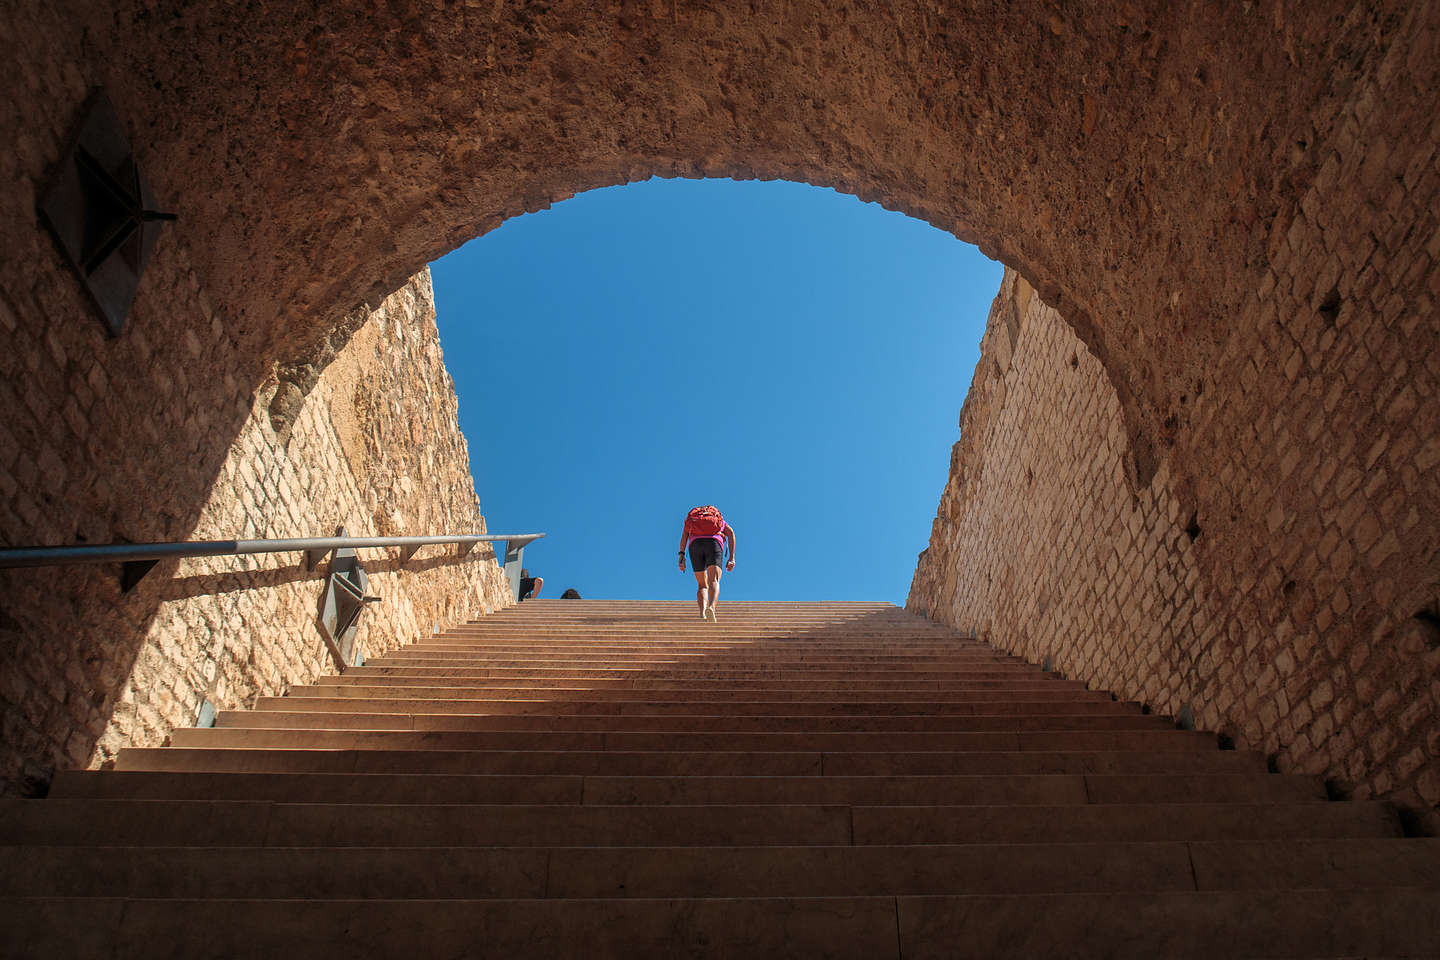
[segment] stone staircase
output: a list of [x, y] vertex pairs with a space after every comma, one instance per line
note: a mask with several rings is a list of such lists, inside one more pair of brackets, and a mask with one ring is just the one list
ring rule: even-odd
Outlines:
[[1011, 658], [884, 603], [722, 603], [720, 624], [699, 622], [691, 603], [536, 600], [218, 720], [216, 728], [177, 731], [169, 748], [123, 750], [115, 771], [61, 773], [48, 799], [0, 803], [0, 957], [906, 957], [1273, 957], [1440, 956], [1440, 840], [1403, 838], [1395, 811], [1383, 804], [1330, 802], [1317, 778], [1268, 774], [1263, 756], [1217, 749], [1216, 739]]

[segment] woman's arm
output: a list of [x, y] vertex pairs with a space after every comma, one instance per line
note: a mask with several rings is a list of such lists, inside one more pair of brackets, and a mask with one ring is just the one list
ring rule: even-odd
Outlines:
[[725, 536], [728, 544], [729, 552], [729, 558], [726, 566], [728, 570], [733, 570], [735, 563], [735, 552], [737, 540], [733, 527], [727, 523], [725, 527]]

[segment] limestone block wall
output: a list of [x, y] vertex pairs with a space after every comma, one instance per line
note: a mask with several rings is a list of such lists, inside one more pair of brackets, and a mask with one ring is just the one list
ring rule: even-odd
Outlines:
[[[1103, 369], [1065, 323], [1008, 270], [991, 312], [929, 545], [920, 556], [907, 608], [982, 635], [1003, 648], [1176, 716], [1188, 709], [1199, 727], [1225, 733], [1240, 747], [1267, 751], [1281, 770], [1324, 774], [1341, 793], [1396, 798], [1431, 830], [1440, 793], [1440, 643], [1431, 570], [1397, 562], [1397, 544], [1433, 537], [1436, 465], [1440, 462], [1431, 379], [1403, 374], [1431, 357], [1399, 355], [1390, 344], [1404, 341], [1379, 312], [1343, 314], [1297, 344], [1269, 329], [1250, 343], [1254, 354], [1224, 394], [1203, 391], [1186, 400], [1202, 429], [1192, 448], [1174, 448], [1148, 486], [1133, 493], [1125, 478], [1126, 440], [1118, 401]], [[1361, 377], [1395, 376], [1388, 403], [1373, 411], [1345, 405], [1351, 368]], [[1172, 469], [1178, 459], [1207, 479], [1191, 487], [1177, 482]], [[1318, 345], [1322, 338], [1339, 347], [1327, 354]]]
[[[56, 766], [101, 766], [126, 744], [159, 745], [174, 727], [194, 724], [203, 697], [223, 709], [249, 703], [336, 669], [315, 624], [325, 567], [310, 571], [296, 553], [162, 562], [131, 594], [120, 594], [116, 567], [24, 570], [5, 572], [0, 631], [0, 720], [4, 726], [0, 788], [9, 793], [35, 790]], [[324, 371], [288, 426], [277, 434], [268, 411], [277, 383], [271, 380], [250, 400], [250, 410], [186, 540], [330, 535], [341, 524], [355, 536], [485, 532], [453, 389], [440, 349], [428, 270], [384, 300]], [[357, 642], [371, 656], [510, 603], [505, 577], [488, 546], [457, 558], [455, 548], [427, 547], [402, 563], [398, 550], [361, 551], [373, 594], [382, 598], [362, 615]]]

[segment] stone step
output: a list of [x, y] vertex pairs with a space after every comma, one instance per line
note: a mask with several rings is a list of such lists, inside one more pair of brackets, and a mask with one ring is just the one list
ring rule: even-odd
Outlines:
[[457, 624], [453, 629], [507, 628], [532, 630], [567, 624], [603, 628], [683, 626], [724, 631], [740, 627], [784, 629], [795, 625], [834, 630], [876, 630], [900, 633], [968, 637], [968, 631], [959, 631], [922, 619], [877, 615], [873, 613], [858, 615], [850, 611], [762, 611], [748, 610], [734, 601], [721, 600], [719, 609], [730, 616], [719, 624], [708, 623], [700, 618], [698, 609], [692, 598], [691, 603], [663, 608], [558, 615], [554, 612], [544, 616], [512, 616], [507, 612]]
[[1168, 774], [1215, 775], [1266, 772], [1266, 760], [1262, 754], [1236, 751], [919, 752], [838, 753], [735, 751], [509, 751], [338, 749], [135, 747], [121, 749], [116, 765], [117, 771], [435, 774], [548, 774], [793, 776], [840, 775], [871, 776], [914, 775]]
[[662, 957], [829, 957], [880, 958], [1067, 956], [1213, 958], [1218, 930], [1231, 956], [1303, 957], [1426, 956], [1440, 929], [1440, 894], [1433, 890], [1399, 887], [1358, 891], [1314, 890], [1077, 894], [728, 899], [317, 900], [7, 900], [0, 915], [20, 939], [42, 946], [46, 955], [85, 957], [270, 957], [284, 952], [307, 957], [363, 958], [399, 955], [423, 941], [434, 953], [469, 955], [482, 942], [488, 955], [615, 958]]
[[[1087, 689], [1082, 681], [1064, 680], [1053, 675], [1036, 672], [1032, 674], [1018, 674], [1000, 677], [964, 678], [946, 682], [944, 689], [958, 693], [980, 690], [1021, 690], [1058, 692], [1067, 691], [1079, 692]], [[468, 673], [473, 665], [464, 661], [438, 660], [415, 661], [418, 667], [444, 668], [459, 673]], [[724, 697], [731, 690], [744, 689], [743, 685], [711, 689]], [[513, 681], [512, 688], [531, 689], [527, 680]], [[591, 689], [589, 682], [581, 678], [573, 689]], [[1099, 699], [1110, 699], [1110, 694], [1099, 691], [1092, 691]], [[657, 671], [657, 675], [663, 678], [665, 674]], [[337, 686], [348, 685], [344, 681]], [[384, 666], [395, 666], [388, 663]]]
[[1440, 890], [1398, 887], [1366, 890], [1329, 890], [973, 895], [915, 897], [407, 900], [340, 899], [320, 900], [30, 898], [0, 900], [0, 924], [11, 932], [11, 942], [31, 944], [35, 955], [114, 960], [213, 957], [270, 959], [278, 955], [352, 960], [413, 954], [421, 943], [426, 955], [467, 956], [519, 956], [610, 958], [754, 958], [828, 957], [872, 960], [1078, 956], [1212, 960], [1219, 941], [1229, 955], [1298, 958], [1427, 956], [1440, 938]]
[[[836, 682], [870, 681], [870, 689], [925, 689], [947, 689], [974, 679], [974, 675], [961, 672], [895, 671], [825, 671], [747, 670], [741, 671], [667, 668], [590, 668], [560, 665], [534, 668], [510, 668], [479, 664], [465, 667], [434, 667], [403, 665], [351, 667], [344, 674], [317, 677], [314, 686], [340, 686], [359, 683], [374, 685], [460, 685], [531, 687], [559, 684], [646, 689], [673, 687], [688, 689], [725, 685], [748, 686], [756, 682], [798, 690]], [[1073, 685], [1051, 686], [1054, 675], [1030, 675], [1031, 685], [1044, 690], [1084, 690]], [[1095, 697], [1112, 700], [1108, 692], [1085, 691]]]
[[643, 846], [860, 845], [1207, 840], [1216, 841], [1385, 837], [1400, 837], [1399, 819], [1387, 804], [1350, 802], [1128, 804], [867, 806], [842, 804], [564, 805], [292, 803], [274, 802], [63, 799], [0, 801], [0, 845], [363, 846]]
[[428, 847], [3, 847], [7, 870], [0, 872], [0, 896], [185, 898], [203, 889], [210, 897], [249, 899], [611, 898], [692, 897], [754, 897], [1077, 893], [1194, 890], [1356, 889], [1440, 885], [1440, 840], [1413, 841], [1364, 839], [1241, 843], [1199, 842], [798, 847], [462, 848], [438, 851]]
[[[993, 726], [1003, 730], [1071, 729], [1063, 725], [1041, 723], [1049, 718], [988, 718], [929, 716], [794, 716], [618, 715], [596, 714], [581, 716], [545, 713], [480, 716], [471, 714], [282, 712], [278, 711], [221, 712], [215, 726], [230, 729], [425, 731], [569, 731], [580, 732], [639, 731], [778, 733], [827, 732], [966, 732]], [[1170, 724], [1158, 724], [1159, 728], [1172, 729]], [[1025, 722], [998, 723], [1003, 719]]]
[[925, 657], [882, 654], [868, 656], [851, 656], [821, 651], [787, 656], [768, 651], [709, 651], [636, 649], [632, 651], [541, 649], [514, 650], [476, 647], [444, 649], [412, 644], [375, 659], [382, 665], [411, 666], [413, 660], [452, 659], [482, 667], [607, 669], [752, 670], [796, 672], [829, 671], [865, 674], [869, 669], [908, 672], [965, 673], [989, 670], [1003, 673], [1026, 672], [1044, 674], [1039, 667], [1022, 660], [938, 655]]
[[[705, 625], [692, 598], [689, 603], [669, 603], [664, 606], [644, 607], [625, 606], [609, 610], [528, 610], [518, 607], [457, 625], [458, 629], [504, 626], [508, 628], [545, 629], [558, 623], [581, 623], [588, 626], [669, 625], [673, 623]], [[805, 610], [761, 609], [736, 600], [720, 600], [720, 610], [729, 610], [730, 620], [715, 626], [719, 628], [740, 625], [780, 628], [797, 623], [840, 629], [861, 629], [906, 630], [913, 633], [944, 633], [961, 637], [966, 634], [920, 617], [906, 616], [883, 616], [873, 610]]]
[[[1290, 803], [1327, 800], [1323, 784], [1313, 777], [1265, 775], [1221, 777], [1173, 776], [1049, 776], [1022, 778], [904, 777], [648, 777], [592, 776], [584, 778], [584, 803], [591, 804], [691, 805], [753, 803], [825, 803], [958, 806], [972, 804], [1169, 803]], [[925, 799], [938, 794], [940, 799]]]
[[782, 647], [788, 645], [831, 645], [968, 650], [994, 655], [996, 651], [982, 642], [942, 632], [915, 631], [909, 628], [888, 628], [871, 625], [831, 625], [796, 623], [781, 625], [741, 625], [733, 622], [717, 626], [692, 616], [664, 623], [588, 624], [541, 624], [528, 629], [511, 624], [480, 624], [455, 627], [425, 639], [457, 639], [510, 642], [548, 642], [580, 639], [626, 641], [633, 640], [652, 640], [663, 643], [692, 642], [699, 644], [766, 644]]
[[[461, 672], [470, 672], [476, 669], [538, 669], [555, 672], [590, 666], [606, 669], [630, 668], [645, 671], [658, 676], [681, 676], [696, 672], [707, 672], [712, 664], [681, 664], [678, 670], [675, 662], [646, 659], [626, 661], [616, 658], [598, 658], [588, 663], [558, 655], [548, 659], [511, 659], [457, 658], [437, 655], [375, 658], [370, 664], [384, 668], [443, 668]], [[1046, 673], [1037, 668], [1009, 669], [1002, 671], [923, 671], [912, 666], [896, 671], [885, 671], [877, 666], [873, 673], [880, 676], [921, 674], [915, 679], [927, 679], [936, 674], [963, 674], [955, 678], [957, 682], [975, 687], [1001, 687], [1011, 684], [1051, 687], [1058, 689], [1085, 689], [1084, 682]], [[871, 674], [866, 665], [851, 670], [851, 675], [858, 679]], [[736, 665], [715, 664], [714, 674], [722, 676]], [[742, 662], [740, 669], [765, 668], [765, 664]], [[829, 673], [834, 664], [825, 663], [820, 667]]]
[[570, 698], [506, 699], [416, 699], [400, 696], [380, 697], [356, 695], [338, 697], [296, 696], [257, 699], [255, 710], [303, 713], [436, 714], [482, 716], [513, 715], [621, 716], [774, 717], [908, 717], [945, 720], [947, 729], [1000, 731], [1080, 729], [1174, 729], [1171, 718], [1128, 711], [1069, 711], [1051, 710], [991, 712], [983, 709], [991, 704], [933, 702], [920, 699], [909, 701], [770, 701], [766, 700], [690, 701]]
[[56, 775], [49, 797], [62, 799], [259, 800], [299, 803], [389, 803], [658, 805], [818, 803], [930, 805], [1116, 803], [1234, 803], [1325, 801], [1325, 790], [1317, 778], [1266, 774], [1190, 775], [871, 776], [867, 777], [823, 776], [421, 775], [407, 774], [257, 774], [71, 771]]
[[715, 653], [799, 656], [829, 655], [842, 656], [939, 656], [977, 661], [1015, 661], [1015, 656], [969, 640], [909, 640], [901, 638], [816, 638], [812, 636], [776, 636], [771, 633], [750, 638], [717, 636], [710, 630], [701, 630], [693, 636], [661, 635], [647, 636], [634, 633], [612, 636], [594, 635], [590, 633], [551, 633], [532, 635], [437, 635], [417, 641], [419, 646], [446, 645], [483, 651], [510, 649], [519, 652], [535, 649], [546, 652], [614, 652], [618, 653], [671, 652]]
[[771, 630], [757, 630], [753, 633], [719, 632], [710, 626], [702, 625], [693, 630], [547, 630], [543, 632], [519, 633], [514, 630], [453, 630], [420, 639], [418, 643], [449, 643], [453, 645], [504, 648], [525, 648], [531, 646], [547, 649], [604, 648], [611, 646], [619, 651], [632, 648], [689, 649], [696, 651], [766, 651], [778, 653], [802, 653], [810, 651], [858, 653], [970, 656], [977, 659], [1014, 659], [1014, 655], [977, 641], [917, 636], [898, 636], [842, 635], [835, 633], [784, 634]]
[[464, 649], [443, 649], [414, 644], [374, 659], [381, 666], [415, 666], [414, 661], [453, 660], [479, 667], [613, 669], [632, 669], [706, 671], [754, 670], [796, 672], [827, 671], [864, 675], [871, 669], [910, 672], [954, 673], [996, 672], [1044, 674], [1040, 668], [1023, 661], [939, 656], [931, 657], [848, 657], [822, 653], [789, 657], [774, 656], [758, 651], [745, 654], [639, 650], [632, 653], [596, 651]]
[[[984, 688], [977, 691], [884, 689], [869, 691], [833, 691], [829, 689], [670, 688], [658, 689], [638, 689], [630, 687], [461, 687], [391, 684], [375, 685], [358, 680], [347, 684], [319, 684], [308, 687], [292, 687], [285, 697], [267, 697], [266, 702], [284, 699], [481, 699], [486, 702], [501, 699], [544, 699], [556, 702], [583, 701], [633, 702], [640, 705], [655, 702], [707, 702], [711, 704], [733, 704], [737, 702], [788, 702], [792, 704], [834, 704], [841, 701], [859, 704], [932, 704], [941, 711], [966, 712], [964, 708], [992, 704], [1051, 704], [1061, 706], [1087, 704], [1077, 712], [1114, 712], [1118, 714], [1140, 714], [1139, 706], [1103, 697], [1078, 698], [1077, 691], [1051, 691], [1047, 689], [1008, 692], [1006, 688]], [[1007, 692], [1048, 695], [1043, 699], [1006, 699]]]
[[304, 747], [333, 749], [432, 750], [672, 750], [683, 751], [726, 750], [843, 752], [848, 751], [997, 751], [1154, 750], [1207, 751], [1216, 749], [1213, 734], [1176, 730], [1056, 732], [938, 732], [758, 733], [736, 732], [503, 732], [428, 731], [424, 732], [295, 730], [279, 729], [191, 728], [174, 730], [171, 742], [177, 746], [208, 747]]

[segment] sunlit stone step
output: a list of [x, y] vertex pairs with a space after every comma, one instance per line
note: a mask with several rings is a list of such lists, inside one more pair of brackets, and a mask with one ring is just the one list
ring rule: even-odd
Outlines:
[[[920, 732], [1030, 731], [1100, 729], [1098, 725], [1079, 726], [1079, 718], [1056, 717], [884, 716], [669, 715], [615, 714], [570, 715], [553, 713], [494, 715], [419, 713], [352, 713], [254, 711], [218, 715], [217, 728], [233, 729], [421, 731], [576, 731], [580, 732], [667, 731], [691, 733]], [[1144, 720], [1140, 716], [1104, 719]], [[1168, 728], [1162, 720], [1156, 727]]]
[[976, 719], [970, 729], [1002, 730], [1051, 729], [1173, 729], [1173, 722], [1166, 717], [1121, 710], [1078, 710], [990, 711], [973, 702], [950, 703], [923, 698], [833, 701], [819, 698], [783, 700], [750, 699], [725, 701], [707, 700], [636, 700], [613, 698], [592, 698], [583, 693], [564, 697], [551, 697], [491, 699], [481, 697], [437, 699], [355, 694], [346, 697], [299, 696], [258, 699], [257, 711], [393, 713], [462, 715], [543, 714], [633, 716], [922, 716]]
[[1038, 750], [1053, 751], [1138, 749], [1142, 750], [1210, 751], [1216, 748], [1213, 735], [1186, 731], [987, 732], [767, 733], [607, 732], [394, 732], [213, 728], [175, 730], [171, 739], [176, 746], [245, 747], [307, 747], [335, 749], [564, 750], [730, 750], [835, 752], [846, 751], [951, 751]]
[[1262, 754], [1234, 751], [918, 752], [879, 752], [649, 751], [595, 750], [503, 751], [168, 747], [123, 749], [117, 760], [117, 770], [196, 772], [280, 772], [448, 774], [557, 774], [794, 776], [837, 775], [879, 776], [920, 775], [1158, 774], [1163, 773], [1210, 775], [1266, 772], [1266, 761]]

